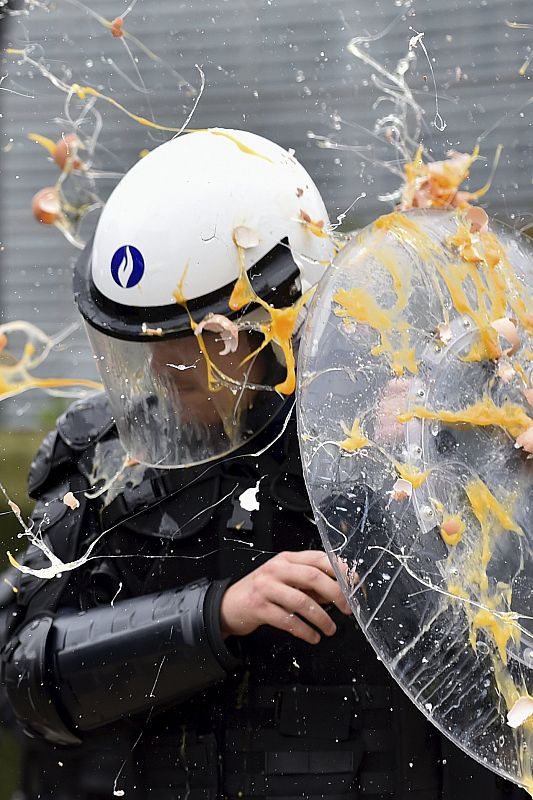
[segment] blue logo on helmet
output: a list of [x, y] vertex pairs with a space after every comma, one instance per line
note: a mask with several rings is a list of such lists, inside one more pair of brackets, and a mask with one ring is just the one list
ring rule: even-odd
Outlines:
[[123, 288], [131, 288], [139, 284], [143, 276], [145, 267], [144, 259], [140, 251], [135, 247], [131, 245], [124, 245], [116, 250], [112, 258], [111, 265], [111, 274], [116, 284]]

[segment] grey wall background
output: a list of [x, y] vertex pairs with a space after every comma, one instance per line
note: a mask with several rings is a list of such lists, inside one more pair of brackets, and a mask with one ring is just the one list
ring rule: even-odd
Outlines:
[[[497, 143], [505, 146], [491, 193], [483, 202], [491, 212], [521, 227], [533, 218], [532, 186], [533, 170], [532, 104], [519, 111], [533, 93], [533, 67], [521, 78], [519, 69], [533, 47], [533, 30], [509, 29], [505, 20], [533, 23], [531, 0], [429, 0], [374, 2], [367, 0], [204, 0], [140, 0], [125, 22], [131, 31], [197, 88], [200, 80], [194, 63], [203, 65], [207, 84], [192, 125], [248, 128], [294, 148], [323, 191], [332, 219], [346, 209], [361, 192], [367, 192], [347, 218], [350, 224], [359, 225], [390, 209], [376, 197], [396, 187], [398, 180], [376, 161], [393, 155], [372, 139], [371, 130], [382, 109], [372, 108], [379, 95], [371, 80], [371, 69], [346, 52], [351, 37], [386, 33], [368, 46], [372, 56], [392, 69], [405, 53], [414, 30], [423, 32], [438, 86], [441, 113], [448, 126], [441, 133], [433, 126], [434, 98], [429, 66], [421, 51], [409, 82], [426, 111], [425, 143], [438, 159], [450, 148], [471, 151], [477, 137], [505, 116], [482, 144], [482, 159], [474, 167], [471, 185], [478, 188], [486, 179]], [[64, 96], [37, 72], [4, 55], [0, 75], [8, 74], [3, 86], [33, 95], [33, 100], [0, 91], [0, 231], [1, 237], [0, 308], [2, 321], [26, 318], [52, 333], [77, 318], [71, 299], [71, 265], [76, 252], [55, 229], [37, 225], [31, 214], [31, 198], [38, 189], [55, 182], [58, 172], [44, 150], [26, 138], [32, 130], [56, 140], [66, 128], [60, 121]], [[3, 46], [23, 47], [27, 41], [37, 45], [37, 55], [67, 82], [90, 83], [138, 113], [149, 114], [147, 96], [134, 90], [127, 81], [137, 79], [124, 47], [86, 11], [63, 0], [54, 0], [48, 12], [40, 9], [0, 20]], [[99, 168], [124, 171], [138, 158], [139, 151], [166, 139], [166, 134], [154, 136], [114, 109], [99, 103], [104, 123], [96, 158]], [[180, 91], [170, 71], [152, 62], [132, 45], [157, 121], [180, 126], [194, 101]], [[94, 369], [82, 330], [71, 338], [69, 347], [49, 360], [45, 374], [94, 377]], [[30, 393], [1, 405], [4, 425], [33, 425], [47, 401], [41, 393]], [[121, 0], [92, 0], [91, 9], [112, 19], [127, 7]], [[308, 132], [331, 137], [343, 145], [370, 148], [359, 152], [319, 148]], [[99, 192], [104, 199], [116, 181], [98, 181]], [[97, 215], [93, 215], [84, 229], [88, 235]]]

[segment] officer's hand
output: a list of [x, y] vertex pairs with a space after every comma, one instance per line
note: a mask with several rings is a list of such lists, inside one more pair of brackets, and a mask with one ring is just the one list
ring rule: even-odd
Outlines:
[[342, 593], [326, 554], [320, 551], [282, 552], [228, 588], [223, 597], [220, 610], [222, 632], [225, 637], [231, 635], [243, 636], [251, 633], [262, 625], [270, 625], [314, 645], [320, 641], [320, 634], [305, 622], [307, 621], [328, 636], [332, 636], [336, 630], [336, 625], [320, 604], [334, 603], [340, 611], [348, 615], [352, 612]]

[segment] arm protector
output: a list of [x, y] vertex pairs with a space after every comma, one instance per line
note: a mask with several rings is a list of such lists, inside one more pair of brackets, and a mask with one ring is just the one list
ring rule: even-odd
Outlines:
[[55, 617], [46, 613], [29, 622], [11, 638], [3, 654], [3, 681], [16, 714], [27, 727], [57, 744], [75, 744], [81, 741], [79, 734], [133, 714], [185, 700], [189, 696], [225, 678], [239, 663], [224, 645], [219, 626], [219, 609], [226, 582], [202, 582], [177, 589], [122, 601], [113, 606], [98, 607], [83, 613], [65, 613]]

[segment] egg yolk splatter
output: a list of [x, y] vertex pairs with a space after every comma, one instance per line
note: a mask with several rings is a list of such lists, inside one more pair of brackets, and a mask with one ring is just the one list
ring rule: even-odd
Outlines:
[[246, 269], [245, 252], [242, 247], [237, 246], [240, 266], [239, 275], [229, 300], [229, 307], [233, 310], [239, 310], [249, 303], [256, 303], [266, 311], [270, 319], [259, 326], [264, 338], [259, 348], [244, 359], [243, 364], [251, 360], [262, 349], [272, 342], [279, 346], [285, 359], [286, 369], [286, 378], [274, 387], [278, 392], [288, 395], [294, 393], [296, 386], [295, 359], [292, 342], [292, 338], [298, 317], [306, 303], [311, 299], [316, 287], [312, 287], [299, 298], [292, 306], [277, 308], [271, 306], [256, 293], [250, 283]]
[[422, 406], [416, 406], [409, 411], [398, 415], [397, 420], [402, 423], [408, 422], [414, 418], [436, 420], [452, 424], [464, 423], [483, 427], [490, 426], [497, 426], [508, 432], [515, 438], [533, 425], [533, 420], [529, 417], [521, 406], [508, 401], [499, 406], [494, 403], [490, 398], [487, 397], [459, 411], [450, 411], [445, 409], [437, 411], [432, 411]]
[[366, 436], [362, 430], [359, 418], [355, 418], [350, 429], [343, 423], [341, 421], [341, 426], [346, 436], [346, 438], [338, 443], [341, 449], [348, 452], [353, 452], [362, 448], [370, 444], [370, 440]]
[[416, 466], [404, 463], [395, 462], [395, 467], [401, 478], [410, 482], [414, 489], [420, 488], [427, 479], [431, 471], [431, 469], [420, 471]]
[[457, 545], [461, 540], [466, 527], [464, 522], [458, 514], [453, 515], [445, 515], [440, 528], [440, 535], [445, 543], [451, 546]]

